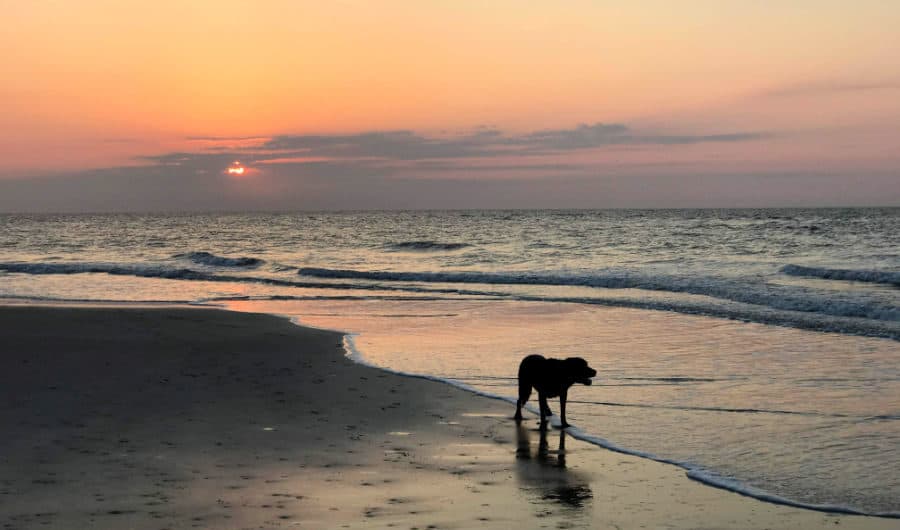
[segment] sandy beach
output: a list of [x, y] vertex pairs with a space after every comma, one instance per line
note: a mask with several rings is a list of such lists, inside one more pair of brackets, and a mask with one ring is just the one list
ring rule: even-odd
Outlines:
[[4, 529], [53, 528], [407, 528], [797, 528], [897, 529], [898, 520], [824, 513], [771, 504], [693, 482], [679, 468], [608, 451], [573, 439], [557, 429], [542, 435], [533, 416], [517, 427], [510, 404], [481, 397], [442, 383], [392, 374], [356, 364], [345, 357], [340, 333], [298, 327], [279, 317], [195, 308], [22, 306], [0, 306], [0, 523]]

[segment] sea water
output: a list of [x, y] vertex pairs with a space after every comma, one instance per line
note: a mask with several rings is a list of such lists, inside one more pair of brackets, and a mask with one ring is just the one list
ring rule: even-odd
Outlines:
[[279, 214], [0, 216], [0, 296], [8, 299], [203, 303], [293, 316], [299, 323], [348, 331], [348, 347], [360, 360], [388, 369], [438, 378], [490, 395], [514, 399], [516, 365], [523, 355], [583, 356], [600, 372], [592, 386], [572, 389], [568, 415], [579, 436], [600, 445], [680, 465], [695, 479], [779, 502], [874, 514], [900, 514], [900, 349], [900, 209], [745, 210], [360, 212]]

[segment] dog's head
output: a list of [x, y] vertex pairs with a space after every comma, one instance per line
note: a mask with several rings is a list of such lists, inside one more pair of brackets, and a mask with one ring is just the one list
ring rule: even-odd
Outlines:
[[591, 378], [597, 375], [597, 371], [589, 367], [587, 362], [585, 359], [578, 357], [571, 357], [564, 360], [566, 369], [566, 373], [574, 382], [586, 385], [591, 385], [592, 383]]

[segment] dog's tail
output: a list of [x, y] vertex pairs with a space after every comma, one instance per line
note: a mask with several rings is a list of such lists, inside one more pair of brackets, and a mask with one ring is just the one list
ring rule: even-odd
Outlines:
[[517, 406], [521, 407], [529, 400], [532, 390], [532, 382], [527, 372], [525, 360], [524, 359], [519, 368], [518, 379], [518, 385], [519, 389]]

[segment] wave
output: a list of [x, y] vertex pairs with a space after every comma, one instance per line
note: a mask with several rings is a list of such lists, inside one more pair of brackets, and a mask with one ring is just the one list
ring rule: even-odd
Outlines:
[[34, 303], [52, 303], [98, 305], [110, 305], [135, 306], [158, 305], [162, 306], [173, 305], [202, 305], [193, 300], [187, 299], [139, 299], [83, 298], [61, 297], [30, 295], [14, 295], [0, 294], [0, 300], [12, 302], [19, 302], [27, 304]]
[[37, 275], [56, 274], [64, 275], [71, 274], [94, 273], [152, 278], [217, 282], [255, 283], [278, 286], [305, 288], [354, 289], [362, 290], [375, 288], [367, 285], [317, 282], [290, 281], [263, 277], [222, 275], [185, 268], [152, 263], [138, 264], [99, 262], [33, 263], [14, 262], [10, 263], [0, 263], [0, 271]]
[[455, 272], [414, 272], [392, 271], [365, 271], [346, 269], [336, 269], [305, 267], [298, 269], [298, 275], [323, 278], [348, 279], [361, 279], [381, 281], [395, 281], [441, 283], [467, 283], [525, 285], [553, 285], [557, 286], [572, 285], [615, 288], [639, 287], [637, 279], [622, 276], [592, 277], [545, 275], [525, 272], [517, 273]]
[[423, 240], [421, 241], [409, 241], [390, 243], [384, 246], [392, 250], [429, 252], [430, 251], [448, 251], [457, 250], [472, 246], [466, 243], [446, 243]]
[[[900, 341], [900, 308], [883, 306], [876, 303], [791, 291], [760, 291], [760, 286], [733, 283], [729, 287], [710, 281], [669, 280], [665, 278], [643, 279], [638, 277], [594, 276], [552, 276], [532, 274], [508, 275], [493, 273], [407, 273], [351, 271], [303, 268], [297, 272], [301, 275], [323, 278], [323, 281], [292, 280], [280, 278], [216, 273], [155, 263], [51, 262], [0, 262], [0, 272], [31, 274], [67, 274], [96, 273], [176, 280], [259, 284], [279, 287], [354, 291], [387, 291], [416, 293], [437, 297], [442, 295], [475, 297], [484, 300], [514, 300], [532, 302], [570, 303], [666, 311], [819, 331], [887, 338]], [[632, 285], [637, 288], [707, 295], [707, 300], [663, 300], [644, 297], [621, 297], [587, 296], [577, 297], [519, 293], [461, 288], [453, 285], [428, 286], [393, 283], [392, 280], [424, 282], [519, 284], [574, 285], [600, 286], [605, 285]], [[273, 300], [291, 298], [274, 295]], [[357, 281], [332, 281], [341, 278]], [[375, 280], [369, 284], [358, 280]]]
[[693, 278], [660, 275], [652, 276], [628, 272], [607, 271], [577, 274], [549, 274], [525, 272], [505, 273], [481, 272], [434, 272], [368, 271], [306, 267], [298, 269], [298, 275], [320, 278], [404, 282], [518, 285], [573, 286], [613, 289], [638, 289], [698, 295], [780, 310], [816, 313], [839, 317], [849, 317], [889, 321], [900, 321], [900, 308], [875, 302], [858, 300], [846, 296], [842, 298], [834, 293], [818, 294], [811, 290], [722, 278], [706, 277]]
[[[0, 272], [40, 275], [57, 274], [63, 275], [89, 273], [100, 273], [148, 278], [234, 283], [251, 283], [292, 288], [374, 291], [387, 291], [474, 296], [496, 299], [497, 293], [451, 288], [424, 288], [354, 283], [344, 283], [313, 281], [300, 281], [258, 276], [238, 276], [200, 271], [188, 268], [174, 267], [163, 264], [140, 264], [97, 262], [75, 262], [57, 263], [35, 262], [0, 263]], [[257, 297], [257, 299], [288, 300], [296, 297], [275, 295]], [[307, 299], [305, 296], [297, 299]]]
[[[831, 513], [874, 516], [888, 518], [900, 518], [900, 513], [890, 512], [867, 512], [847, 506], [806, 503], [779, 496], [742, 483], [732, 478], [722, 476], [689, 462], [663, 457], [644, 451], [625, 447], [603, 438], [583, 431], [576, 426], [571, 425], [566, 429], [566, 433], [579, 440], [616, 452], [677, 466], [685, 470], [687, 477], [710, 486], [730, 491], [759, 500], [777, 504]], [[360, 364], [390, 373], [444, 383], [481, 396], [506, 402], [512, 404], [516, 404], [516, 397], [506, 396], [483, 391], [453, 379], [397, 370], [377, 365], [365, 358], [355, 343], [355, 334], [346, 333], [344, 337], [344, 347], [347, 357]], [[552, 415], [548, 420], [554, 428], [561, 428], [561, 421], [557, 415]], [[524, 408], [533, 414], [540, 415], [534, 404], [526, 404]], [[294, 323], [305, 326], [299, 319], [291, 318]]]
[[[310, 295], [306, 296], [284, 295], [274, 295], [252, 296], [248, 295], [226, 296], [220, 296], [203, 299], [197, 302], [204, 303], [228, 302], [237, 301], [341, 301], [415, 301], [419, 302], [428, 301], [432, 302], [446, 300], [444, 297], [432, 296], [402, 296], [380, 295], [349, 295]], [[414, 317], [418, 318], [429, 317], [439, 317], [455, 316], [455, 314], [432, 315], [413, 314], [409, 315], [376, 315], [384, 317]], [[489, 300], [485, 298], [479, 300]]]
[[0, 264], [0, 271], [36, 275], [97, 273], [152, 278], [217, 282], [254, 283], [284, 287], [332, 289], [337, 290], [378, 290], [475, 296], [489, 296], [496, 299], [498, 293], [452, 288], [424, 288], [397, 286], [388, 286], [380, 284], [345, 283], [314, 281], [299, 281], [259, 276], [239, 276], [207, 272], [155, 263], [77, 262], [48, 263], [44, 262], [9, 262]]
[[781, 273], [792, 276], [817, 278], [833, 280], [851, 281], [884, 284], [900, 287], [900, 272], [894, 271], [884, 271], [824, 268], [810, 267], [790, 264], [783, 267], [780, 271]]
[[20, 273], [40, 275], [55, 274], [107, 273], [105, 274], [172, 279], [185, 279], [204, 280], [212, 275], [190, 269], [174, 267], [158, 264], [134, 264], [91, 262], [40, 262], [36, 263], [15, 262], [11, 263], [0, 263], [0, 270], [12, 273]]
[[255, 268], [264, 263], [264, 260], [251, 257], [243, 257], [231, 258], [222, 256], [218, 256], [208, 252], [201, 251], [187, 253], [175, 254], [173, 258], [184, 258], [198, 264], [222, 267], [232, 267]]

